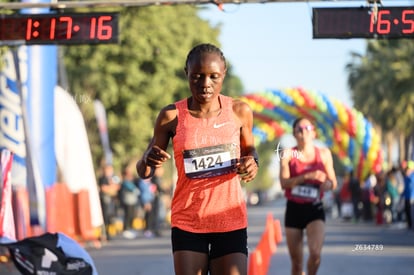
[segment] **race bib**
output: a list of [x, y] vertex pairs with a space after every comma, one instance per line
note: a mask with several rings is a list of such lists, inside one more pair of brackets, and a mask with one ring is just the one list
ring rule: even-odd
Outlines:
[[235, 172], [237, 160], [236, 149], [237, 148], [236, 144], [224, 144], [222, 145], [213, 146], [183, 151], [184, 167], [185, 173], [187, 177], [192, 178], [205, 178], [222, 175], [230, 173]]
[[304, 185], [298, 185], [293, 188], [292, 187], [291, 193], [293, 196], [304, 199], [313, 200], [317, 200], [319, 197], [319, 187], [318, 187], [314, 185], [302, 184]]

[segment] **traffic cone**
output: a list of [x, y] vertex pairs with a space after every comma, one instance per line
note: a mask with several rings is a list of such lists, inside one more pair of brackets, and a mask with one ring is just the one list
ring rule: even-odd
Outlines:
[[265, 275], [266, 273], [264, 270], [261, 252], [259, 250], [255, 250], [250, 254], [249, 258], [248, 273], [248, 275]]
[[274, 222], [273, 214], [270, 211], [267, 215], [266, 220], [266, 225], [265, 230], [273, 230], [274, 228], [273, 222]]
[[273, 214], [269, 212], [267, 216], [267, 218], [265, 230], [264, 234], [266, 234], [269, 236], [266, 236], [269, 240], [268, 239], [270, 251], [273, 255], [276, 251], [276, 244], [274, 236], [275, 236], [275, 231]]
[[271, 212], [267, 213], [265, 229], [254, 252], [250, 255], [248, 271], [250, 275], [267, 275], [270, 264], [272, 254], [276, 253], [277, 247], [277, 240], [281, 241], [281, 237], [280, 222], [277, 220], [275, 221]]
[[281, 242], [283, 238], [281, 225], [280, 220], [276, 219], [273, 223], [274, 227], [274, 232], [275, 240], [276, 244], [281, 243]]
[[270, 265], [271, 256], [276, 252], [276, 245], [273, 231], [272, 228], [274, 227], [269, 227], [267, 228], [266, 228], [257, 246], [256, 251], [260, 251], [263, 269], [267, 272], [268, 269]]

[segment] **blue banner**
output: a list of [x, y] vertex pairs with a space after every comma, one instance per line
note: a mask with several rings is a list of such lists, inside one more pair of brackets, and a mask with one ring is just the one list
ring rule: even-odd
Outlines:
[[16, 69], [18, 64], [15, 64], [13, 53], [9, 51], [2, 57], [4, 66], [0, 74], [0, 149], [7, 149], [14, 153], [14, 157], [12, 167], [12, 185], [15, 187], [26, 187], [26, 155], [25, 134], [24, 125], [19, 88], [19, 81], [17, 77]]
[[[27, 96], [24, 103], [27, 111], [27, 136], [31, 162], [28, 180], [29, 195], [33, 198], [34, 191], [38, 199], [44, 194], [44, 189], [51, 186], [56, 183], [57, 173], [55, 152], [54, 145], [54, 90], [57, 85], [57, 46], [53, 45], [27, 46]], [[31, 209], [31, 224], [45, 226], [45, 213], [46, 211], [44, 203], [38, 201], [37, 206], [38, 216], [34, 215]], [[22, 13], [48, 13], [50, 9], [30, 9], [22, 11]], [[51, 1], [39, 0], [23, 1], [24, 2], [48, 3]], [[31, 199], [31, 207], [33, 202]]]

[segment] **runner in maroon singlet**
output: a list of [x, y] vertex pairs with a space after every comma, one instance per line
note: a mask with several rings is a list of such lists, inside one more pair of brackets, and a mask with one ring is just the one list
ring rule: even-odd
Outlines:
[[283, 158], [281, 158], [280, 180], [282, 188], [285, 190], [285, 195], [287, 199], [287, 203], [285, 215], [285, 230], [287, 243], [292, 264], [291, 271], [291, 275], [299, 275], [303, 274], [303, 254], [304, 234], [305, 232], [309, 251], [309, 257], [307, 263], [307, 274], [312, 275], [316, 274], [321, 260], [321, 252], [324, 240], [325, 214], [322, 201], [324, 191], [335, 189], [337, 184], [335, 173], [333, 166], [332, 154], [328, 148], [319, 148], [315, 146], [313, 142], [316, 136], [314, 126], [311, 121], [305, 118], [298, 118], [293, 124], [293, 134], [297, 142], [297, 146], [283, 152]]

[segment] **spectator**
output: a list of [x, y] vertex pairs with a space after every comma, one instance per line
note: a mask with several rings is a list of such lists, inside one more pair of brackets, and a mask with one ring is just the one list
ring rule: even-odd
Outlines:
[[134, 176], [132, 171], [129, 167], [125, 167], [123, 171], [123, 175], [121, 185], [119, 192], [119, 198], [123, 211], [123, 234], [125, 238], [132, 239], [136, 237], [136, 233], [133, 229], [133, 222], [136, 216], [137, 212], [137, 208], [139, 200], [140, 192], [134, 181]]
[[153, 196], [152, 204], [151, 209], [147, 214], [146, 223], [147, 225], [145, 234], [148, 238], [153, 236], [157, 237], [161, 236], [161, 228], [163, 219], [165, 213], [165, 209], [163, 209], [163, 204], [161, 198], [161, 194], [163, 193], [162, 182], [163, 168], [159, 166], [155, 171], [153, 176], [150, 181], [151, 182], [150, 189]]
[[361, 214], [360, 203], [361, 205], [361, 190], [360, 181], [355, 177], [354, 172], [352, 169], [349, 174], [349, 188], [351, 195], [352, 206], [353, 212], [353, 218], [355, 222], [358, 222], [360, 218]]
[[414, 229], [413, 221], [414, 219], [414, 160], [409, 160], [411, 161], [408, 161], [406, 166], [404, 170], [404, 190], [403, 194], [405, 201], [405, 213], [407, 225], [407, 228], [411, 230]]
[[154, 191], [152, 188], [153, 184], [152, 184], [150, 179], [146, 179], [138, 178], [137, 180], [137, 184], [140, 191], [140, 200], [141, 206], [144, 212], [144, 219], [145, 223], [144, 228], [144, 236], [148, 238], [153, 237], [153, 235], [152, 228], [154, 223], [153, 218], [153, 209], [154, 195]]
[[[392, 167], [387, 173], [387, 188], [389, 192], [391, 200], [391, 218], [392, 222], [400, 221], [399, 220], [399, 211], [398, 207], [400, 200], [401, 193], [399, 191], [401, 183], [400, 182], [400, 177], [398, 177], [399, 173], [398, 169], [394, 167]], [[403, 182], [402, 185], [403, 187]]]
[[373, 219], [373, 202], [374, 198], [373, 189], [376, 183], [376, 179], [375, 175], [370, 175], [368, 176], [367, 176], [364, 182], [361, 192], [361, 198], [363, 206], [362, 213], [362, 214], [364, 221], [372, 221]]
[[380, 172], [375, 175], [376, 177], [376, 184], [373, 189], [374, 194], [374, 198], [372, 202], [373, 202], [376, 207], [376, 225], [380, 225], [384, 223], [384, 215], [387, 204], [387, 199], [389, 199], [389, 194], [387, 189], [387, 185], [386, 176], [384, 172]]
[[352, 195], [350, 189], [350, 175], [349, 173], [345, 175], [345, 176], [339, 192], [339, 196], [341, 203], [341, 216], [342, 218], [347, 220], [351, 219], [353, 215], [352, 200]]
[[109, 240], [114, 234], [109, 228], [117, 214], [117, 196], [120, 186], [119, 177], [116, 176], [112, 165], [108, 164], [104, 166], [102, 174], [99, 178], [98, 181], [99, 192], [102, 210], [104, 222], [106, 237]]

